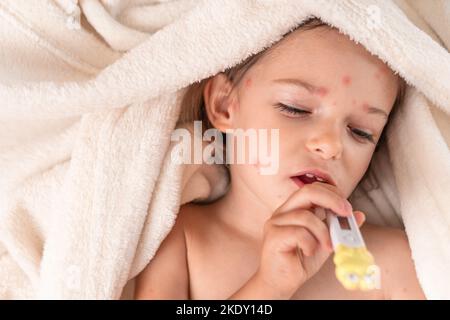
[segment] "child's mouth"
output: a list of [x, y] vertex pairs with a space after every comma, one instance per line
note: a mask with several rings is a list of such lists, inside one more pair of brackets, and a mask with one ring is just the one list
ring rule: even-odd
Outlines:
[[300, 188], [301, 188], [306, 184], [297, 176], [293, 177], [290, 178], [294, 181], [294, 183]]
[[324, 175], [320, 176], [312, 173], [307, 172], [307, 173], [302, 174], [290, 177], [300, 188], [304, 186], [305, 184], [309, 184], [317, 181], [320, 182], [327, 183], [332, 185], [336, 185], [335, 184], [328, 175]]

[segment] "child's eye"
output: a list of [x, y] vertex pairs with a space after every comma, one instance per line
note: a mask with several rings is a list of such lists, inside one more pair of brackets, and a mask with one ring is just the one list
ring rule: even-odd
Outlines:
[[351, 127], [351, 131], [360, 138], [366, 139], [367, 140], [371, 142], [374, 142], [374, 136], [370, 134], [365, 132], [358, 129], [353, 128], [353, 130]]
[[[293, 107], [291, 107], [281, 103], [278, 103], [275, 107], [290, 114], [304, 116], [311, 113], [311, 112]], [[353, 128], [350, 128], [353, 134], [357, 136], [358, 138], [362, 138], [369, 141], [374, 143], [374, 136], [361, 130]]]
[[300, 109], [285, 105], [286, 104], [278, 103], [275, 107], [290, 114], [295, 115], [303, 115], [308, 114], [311, 112], [304, 110]]

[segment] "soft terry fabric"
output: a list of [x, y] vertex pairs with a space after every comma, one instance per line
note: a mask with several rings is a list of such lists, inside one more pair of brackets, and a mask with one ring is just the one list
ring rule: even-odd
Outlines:
[[355, 208], [365, 211], [373, 223], [405, 227], [420, 282], [428, 298], [450, 298], [450, 203], [449, 199], [450, 183], [450, 58], [447, 50], [450, 44], [450, 6], [448, 1], [288, 0], [127, 1], [123, 0], [2, 0], [0, 7], [0, 298], [18, 298], [119, 299], [125, 286], [145, 267], [173, 225], [180, 205], [196, 199], [212, 201], [225, 192], [228, 178], [223, 166], [177, 165], [171, 161], [171, 132], [176, 127], [181, 99], [187, 85], [222, 71], [279, 40], [282, 35], [309, 17], [315, 16], [336, 27], [384, 61], [409, 83], [405, 101], [388, 130], [387, 143], [373, 159], [367, 178], [360, 183], [351, 198]]

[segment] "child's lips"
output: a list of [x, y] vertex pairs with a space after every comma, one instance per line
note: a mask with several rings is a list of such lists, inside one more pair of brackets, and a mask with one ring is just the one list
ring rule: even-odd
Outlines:
[[299, 180], [304, 184], [302, 185], [312, 183], [317, 181], [335, 186], [336, 186], [336, 184], [333, 179], [329, 174], [324, 171], [317, 168], [309, 168], [297, 173], [290, 178], [296, 178], [296, 180]]
[[295, 176], [291, 177], [291, 178], [296, 185], [300, 188], [301, 188], [306, 184], [308, 184], [316, 182], [317, 180], [316, 181], [308, 182], [301, 179], [300, 176]]

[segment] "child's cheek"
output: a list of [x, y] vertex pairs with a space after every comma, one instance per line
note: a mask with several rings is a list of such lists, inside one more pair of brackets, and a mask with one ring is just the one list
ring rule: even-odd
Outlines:
[[262, 171], [265, 169], [267, 170], [272, 164], [270, 159], [260, 159], [256, 156], [257, 157], [253, 157], [251, 162], [249, 163], [251, 164], [253, 168], [255, 168], [258, 173], [258, 174], [262, 175]]
[[252, 167], [259, 171], [260, 165], [259, 159], [258, 156], [251, 153], [250, 152], [249, 160]]

